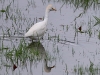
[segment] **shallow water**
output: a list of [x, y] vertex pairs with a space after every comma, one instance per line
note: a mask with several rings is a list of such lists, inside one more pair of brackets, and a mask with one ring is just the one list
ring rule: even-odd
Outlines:
[[[99, 7], [99, 3], [97, 6], [91, 5], [91, 7], [86, 10], [83, 9], [83, 7], [76, 8], [73, 4], [69, 3], [67, 3], [67, 4], [62, 1], [50, 1], [50, 2], [42, 0], [43, 1], [33, 0], [24, 0], [24, 2], [19, 0], [15, 1], [11, 0], [9, 1], [1, 0], [0, 7], [1, 5], [0, 9], [8, 10], [5, 12], [0, 12], [0, 23], [1, 21], [0, 28], [0, 75], [28, 75], [39, 74], [44, 75], [48, 74], [53, 75], [57, 74], [60, 75], [77, 75], [77, 74], [81, 75], [85, 75], [92, 74], [99, 75], [100, 71], [100, 67], [99, 62], [100, 64], [100, 57], [99, 59], [100, 53], [100, 39], [98, 39], [98, 34], [99, 36], [100, 29], [99, 25], [95, 26], [94, 26], [96, 22], [95, 18], [92, 16], [95, 16], [100, 17], [99, 12], [100, 14]], [[47, 31], [43, 38], [43, 40], [39, 41], [42, 43], [34, 43], [36, 44], [31, 43], [30, 39], [28, 38], [23, 38], [24, 34], [34, 23], [41, 21], [39, 18], [43, 18], [44, 16], [45, 9], [48, 4], [52, 4], [57, 10], [56, 12], [50, 12], [49, 15], [49, 20], [47, 28]], [[48, 60], [47, 61], [47, 65], [51, 67], [55, 65], [55, 67], [51, 69], [51, 72], [47, 73], [44, 69], [44, 59]], [[83, 33], [79, 32], [78, 27], [82, 26], [82, 32], [85, 32]], [[17, 67], [18, 68], [14, 69], [13, 70], [14, 63]], [[94, 65], [91, 67], [92, 63]], [[90, 68], [91, 69], [93, 70], [91, 72]], [[79, 14], [83, 13], [83, 15]], [[86, 11], [85, 12], [85, 13], [82, 12]]]

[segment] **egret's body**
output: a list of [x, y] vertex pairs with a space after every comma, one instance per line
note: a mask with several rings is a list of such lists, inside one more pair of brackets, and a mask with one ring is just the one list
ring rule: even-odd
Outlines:
[[46, 31], [47, 24], [48, 20], [48, 15], [49, 11], [56, 11], [56, 9], [54, 9], [52, 5], [48, 5], [45, 12], [45, 16], [44, 20], [33, 25], [28, 31], [25, 35], [25, 37], [29, 37], [33, 39], [38, 39], [42, 37]]

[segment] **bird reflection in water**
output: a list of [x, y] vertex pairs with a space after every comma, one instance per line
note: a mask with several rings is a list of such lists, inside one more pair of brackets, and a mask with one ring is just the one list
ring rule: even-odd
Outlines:
[[48, 73], [52, 71], [50, 70], [55, 67], [55, 65], [50, 67], [48, 67], [47, 63], [47, 59], [44, 59], [44, 71]]
[[[39, 52], [39, 55], [37, 56], [38, 58], [38, 60], [36, 61], [41, 60], [43, 59], [44, 67], [44, 71], [48, 73], [52, 71], [50, 70], [55, 67], [55, 65], [53, 66], [48, 66], [47, 63], [48, 63], [46, 58], [46, 54], [47, 55], [49, 54], [47, 53], [46, 52], [43, 46], [40, 42], [33, 42], [29, 44], [28, 47], [29, 48], [33, 51], [34, 50]], [[39, 56], [40, 57], [38, 57], [38, 56]], [[31, 66], [32, 66], [32, 65], [31, 64]]]
[[[30, 49], [31, 53], [32, 51], [35, 56], [35, 53], [38, 58], [39, 56], [40, 61], [43, 57], [44, 59], [44, 57], [46, 53], [44, 48], [42, 44], [40, 43], [42, 42], [34, 42], [30, 43], [27, 47], [29, 49]], [[37, 55], [38, 53], [38, 56]]]

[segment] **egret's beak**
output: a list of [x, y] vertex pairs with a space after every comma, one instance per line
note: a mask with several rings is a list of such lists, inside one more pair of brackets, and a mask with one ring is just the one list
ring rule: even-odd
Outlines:
[[58, 11], [54, 8], [52, 8], [52, 11]]

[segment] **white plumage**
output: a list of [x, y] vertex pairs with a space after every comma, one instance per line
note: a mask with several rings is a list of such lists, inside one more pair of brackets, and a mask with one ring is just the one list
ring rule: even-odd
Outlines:
[[44, 20], [33, 25], [28, 31], [25, 35], [25, 37], [29, 37], [33, 39], [37, 39], [41, 38], [44, 34], [45, 33], [48, 20], [48, 15], [49, 11], [56, 11], [56, 9], [54, 9], [52, 5], [48, 5], [45, 12], [45, 16]]

